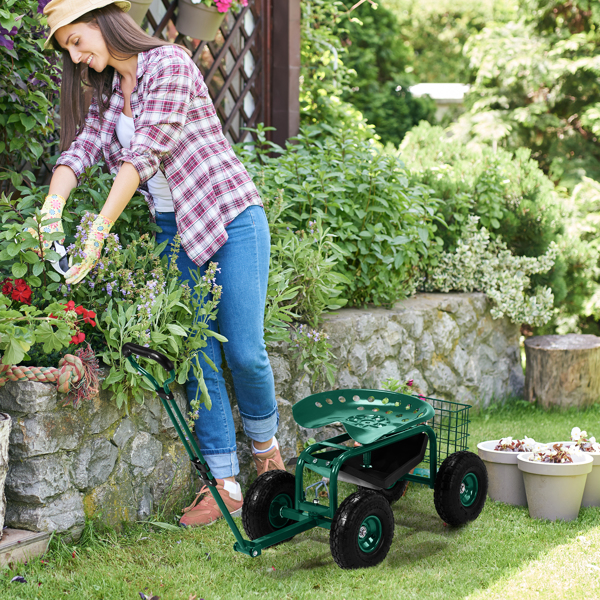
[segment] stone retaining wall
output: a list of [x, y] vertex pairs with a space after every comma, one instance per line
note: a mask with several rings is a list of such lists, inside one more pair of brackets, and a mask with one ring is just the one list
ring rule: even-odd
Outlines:
[[[184, 450], [156, 395], [147, 395], [144, 405], [136, 405], [129, 416], [116, 408], [106, 391], [75, 408], [65, 405], [52, 384], [8, 382], [0, 391], [0, 410], [14, 417], [10, 443], [10, 469], [6, 484], [7, 507], [6, 524], [11, 527], [41, 531], [68, 531], [77, 536], [87, 516], [101, 515], [101, 519], [111, 524], [143, 519], [164, 506], [181, 505], [197, 482]], [[412, 378], [420, 391], [429, 396], [475, 404], [522, 394], [523, 380], [518, 346], [519, 328], [505, 319], [495, 321], [490, 317], [488, 299], [482, 294], [420, 294], [389, 309], [345, 309], [328, 316], [324, 325], [337, 358], [338, 373], [336, 387], [377, 388], [389, 377], [404, 381]], [[298, 448], [309, 437], [326, 436], [326, 432], [298, 429], [292, 418], [292, 404], [311, 393], [308, 377], [303, 377], [284, 344], [270, 350], [281, 417], [278, 436], [284, 460], [297, 455]], [[239, 414], [234, 406], [241, 468], [240, 479], [244, 487], [254, 478], [249, 441], [242, 432]], [[179, 386], [175, 391], [178, 405], [185, 411], [184, 393]]]

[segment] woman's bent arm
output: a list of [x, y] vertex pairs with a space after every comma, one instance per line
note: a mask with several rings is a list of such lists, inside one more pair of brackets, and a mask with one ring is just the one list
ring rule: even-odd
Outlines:
[[49, 189], [49, 195], [56, 194], [63, 197], [64, 199], [68, 199], [70, 193], [77, 185], [77, 178], [73, 170], [68, 165], [59, 165], [53, 173]]
[[115, 222], [121, 214], [140, 185], [140, 179], [136, 169], [130, 162], [123, 162], [114, 181], [110, 192], [100, 214], [113, 222]]

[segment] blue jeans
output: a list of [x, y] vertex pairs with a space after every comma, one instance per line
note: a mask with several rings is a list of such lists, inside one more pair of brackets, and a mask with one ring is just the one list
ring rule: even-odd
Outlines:
[[[211, 411], [201, 405], [195, 428], [201, 450], [214, 476], [220, 478], [238, 475], [239, 467], [236, 451], [235, 429], [222, 371], [221, 346], [233, 377], [234, 388], [245, 433], [254, 441], [263, 442], [270, 440], [276, 432], [279, 419], [275, 394], [273, 374], [264, 343], [264, 311], [267, 291], [270, 245], [269, 228], [263, 208], [259, 206], [249, 206], [226, 227], [229, 239], [201, 269], [203, 275], [208, 262], [217, 262], [221, 271], [216, 276], [216, 283], [222, 286], [222, 296], [218, 307], [217, 320], [210, 322], [210, 327], [229, 339], [223, 345], [212, 337], [207, 338], [208, 346], [203, 349], [217, 367], [217, 373], [198, 355], [212, 404]], [[157, 234], [157, 243], [170, 240], [163, 254], [170, 254], [172, 241], [177, 232], [174, 213], [156, 213], [156, 222], [163, 232]], [[177, 263], [183, 281], [190, 281], [190, 269], [197, 270], [197, 266], [181, 248]], [[188, 402], [196, 397], [198, 382], [190, 369], [186, 386]]]

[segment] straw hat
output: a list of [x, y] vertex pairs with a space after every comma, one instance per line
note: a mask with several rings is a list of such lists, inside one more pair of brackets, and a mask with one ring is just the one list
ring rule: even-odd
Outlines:
[[44, 50], [54, 46], [51, 41], [55, 33], [59, 28], [69, 24], [90, 11], [104, 7], [114, 3], [124, 12], [130, 11], [131, 3], [126, 0], [51, 0], [45, 7], [43, 12], [51, 29], [44, 45]]

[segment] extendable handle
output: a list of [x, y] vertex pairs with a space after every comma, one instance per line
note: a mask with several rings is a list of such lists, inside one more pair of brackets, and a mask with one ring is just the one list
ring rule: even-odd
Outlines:
[[125, 343], [122, 347], [121, 351], [123, 356], [127, 358], [132, 354], [144, 357], [153, 360], [168, 372], [173, 371], [175, 367], [173, 362], [160, 352], [134, 343]]

